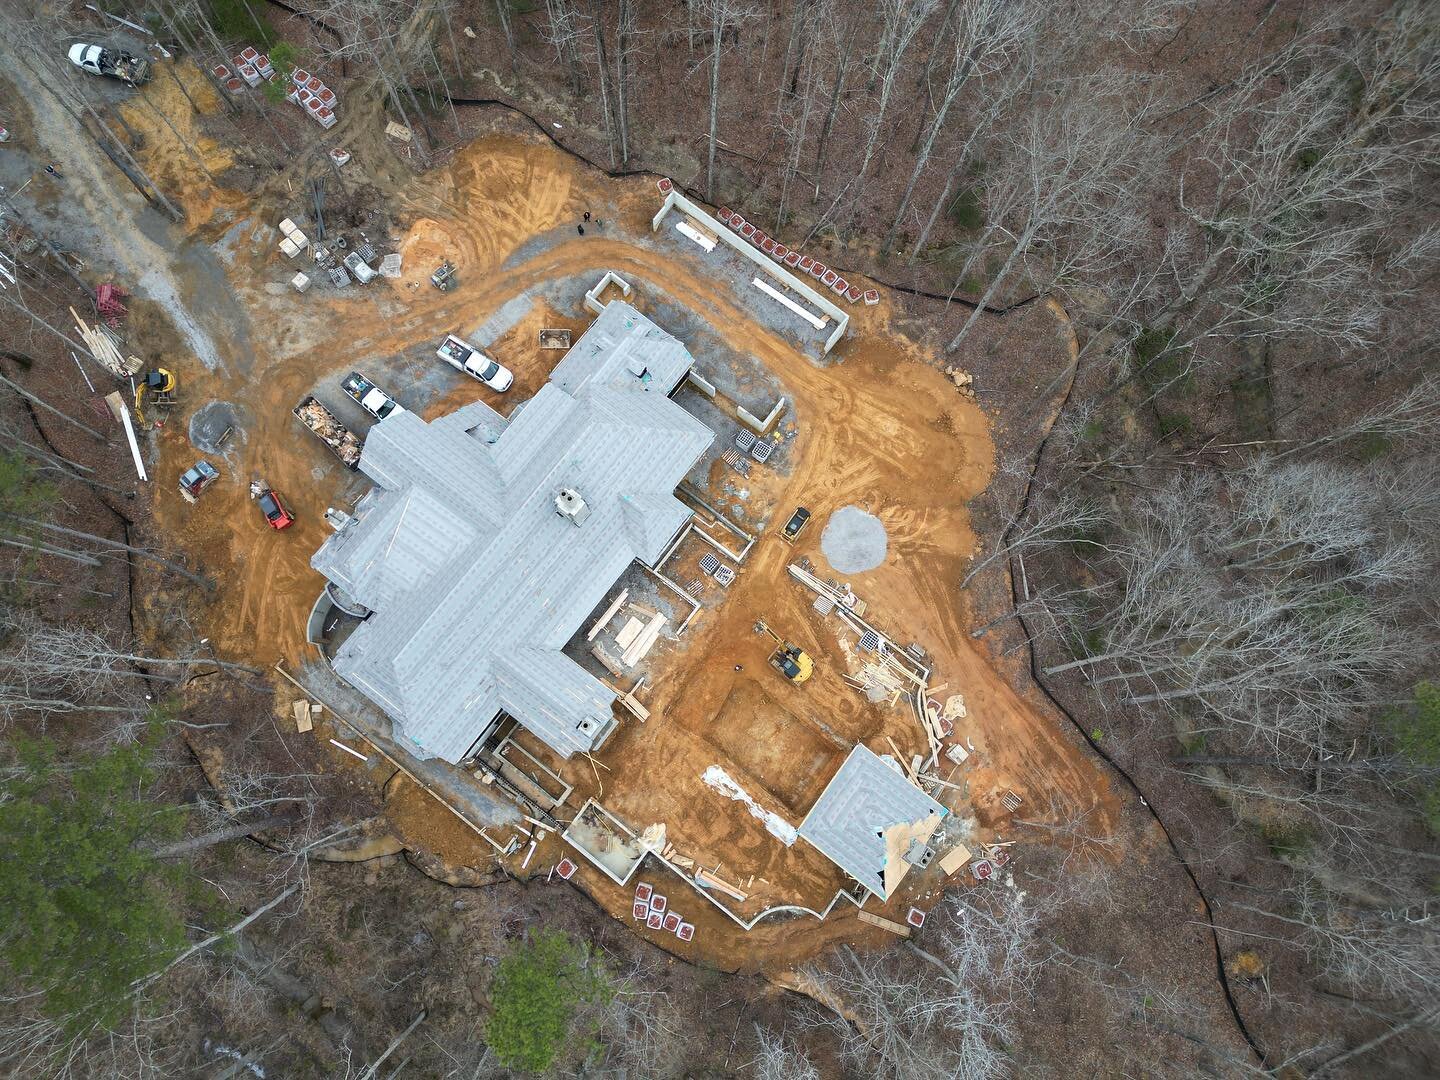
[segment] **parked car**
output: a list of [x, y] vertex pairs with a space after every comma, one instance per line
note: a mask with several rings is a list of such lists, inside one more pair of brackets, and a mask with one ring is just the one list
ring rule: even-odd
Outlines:
[[270, 527], [278, 531], [291, 526], [295, 520], [293, 514], [279, 493], [267, 487], [257, 498], [257, 503]]
[[445, 341], [437, 352], [438, 356], [457, 370], [479, 380], [492, 389], [501, 392], [507, 390], [514, 381], [513, 374], [505, 367], [462, 339], [453, 335], [447, 335]]
[[342, 390], [364, 409], [379, 420], [383, 420], [391, 415], [407, 411], [402, 406], [363, 375], [357, 372], [351, 372], [342, 383]]
[[195, 502], [197, 497], [212, 483], [219, 478], [220, 474], [209, 462], [202, 459], [180, 476], [178, 484], [181, 494], [190, 502]]

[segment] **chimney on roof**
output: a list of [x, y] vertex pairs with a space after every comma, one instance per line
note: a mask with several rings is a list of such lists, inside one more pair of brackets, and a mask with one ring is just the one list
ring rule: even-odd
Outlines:
[[569, 520], [575, 526], [580, 526], [589, 514], [589, 508], [578, 492], [570, 488], [565, 488], [560, 490], [555, 499], [556, 510], [559, 515]]

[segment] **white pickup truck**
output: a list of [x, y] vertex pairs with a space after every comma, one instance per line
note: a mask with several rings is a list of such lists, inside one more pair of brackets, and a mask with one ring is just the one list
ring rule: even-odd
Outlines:
[[353, 371], [342, 383], [343, 391], [376, 419], [383, 420], [388, 416], [407, 411], [402, 406], [362, 374]]
[[76, 43], [69, 50], [68, 57], [73, 64], [90, 73], [116, 79], [133, 86], [141, 85], [150, 79], [150, 59], [135, 56], [123, 50], [113, 49], [86, 43]]
[[514, 381], [513, 374], [505, 367], [462, 339], [453, 335], [447, 335], [445, 341], [437, 351], [438, 356], [457, 370], [480, 381], [495, 391], [502, 392], [508, 389]]

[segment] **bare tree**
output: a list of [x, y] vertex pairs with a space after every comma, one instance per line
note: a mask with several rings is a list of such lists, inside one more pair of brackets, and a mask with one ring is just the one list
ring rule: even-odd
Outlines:
[[760, 14], [748, 0], [697, 0], [694, 5], [700, 12], [708, 25], [710, 34], [709, 69], [710, 76], [708, 138], [705, 196], [707, 201], [714, 202], [714, 180], [720, 106], [720, 87], [721, 61], [726, 52], [726, 40], [732, 33], [738, 38], [740, 28]]
[[628, 165], [630, 157], [629, 128], [631, 86], [633, 81], [633, 68], [639, 35], [635, 4], [632, 0], [619, 0], [616, 19], [616, 40], [615, 51], [617, 115], [621, 166]]
[[817, 177], [815, 197], [819, 197], [819, 180], [823, 175], [829, 143], [842, 102], [842, 96], [850, 76], [862, 21], [860, 7], [836, 0], [825, 0], [819, 17], [820, 43], [830, 54], [829, 62], [832, 70], [828, 105], [817, 143], [814, 167]]
[[543, 34], [547, 42], [555, 49], [557, 57], [566, 69], [572, 93], [578, 96], [582, 89], [579, 45], [585, 34], [575, 0], [546, 0], [547, 22]]
[[956, 289], [993, 242], [1002, 239], [1009, 252], [967, 320], [947, 347], [954, 351], [1038, 241], [1051, 248], [1066, 244], [1078, 251], [1105, 234], [1105, 226], [1098, 223], [1108, 209], [1131, 198], [1140, 163], [1149, 148], [1121, 94], [1126, 82], [1105, 71], [1091, 79], [1078, 79], [1062, 88], [1060, 95], [1036, 94], [1016, 133], [1002, 136], [987, 174], [986, 201], [990, 221], [978, 247], [961, 272]]
[[435, 28], [436, 5], [427, 3], [415, 4], [399, 0], [308, 0], [300, 10], [336, 31], [338, 42], [319, 34], [311, 44], [326, 59], [337, 62], [360, 60], [372, 74], [370, 82], [383, 88], [407, 127], [423, 132], [430, 148], [436, 143], [425, 112], [415, 95], [411, 82], [417, 76], [428, 80], [427, 64]]
[[1223, 478], [1208, 474], [1179, 476], [1135, 505], [1136, 517], [1122, 537], [1102, 549], [1119, 585], [1106, 614], [1102, 652], [1046, 667], [1047, 675], [1085, 668], [1092, 686], [1112, 688], [1132, 704], [1180, 714], [1193, 707], [1240, 744], [1303, 760], [1328, 751], [1353, 710], [1375, 703], [1387, 678], [1402, 670], [1412, 651], [1409, 641], [1392, 631], [1394, 620], [1426, 573], [1428, 538], [1405, 529], [1366, 474], [1313, 463], [1275, 463], [1259, 458]]
[[938, 43], [932, 49], [931, 60], [943, 53], [950, 57], [949, 73], [934, 114], [917, 144], [916, 160], [892, 224], [881, 247], [882, 254], [890, 251], [909, 210], [916, 187], [929, 162], [952, 105], [973, 78], [982, 78], [1004, 63], [1024, 38], [1036, 32], [1040, 24], [1040, 9], [1025, 3], [1005, 3], [1000, 0], [968, 0], [957, 11], [954, 2], [946, 9], [945, 22], [951, 29], [948, 51]]
[[[781, 189], [776, 215], [776, 227], [781, 229], [787, 221], [793, 184], [799, 172], [801, 156], [807, 137], [815, 101], [814, 75], [817, 51], [802, 44], [798, 49], [798, 56], [791, 85], [782, 89], [776, 116], [776, 125], [784, 134], [788, 147], [781, 175]], [[794, 16], [792, 39], [798, 36], [803, 44], [813, 36], [821, 13], [818, 4], [798, 9]]]
[[912, 957], [860, 953], [843, 946], [829, 967], [806, 972], [826, 997], [843, 1005], [844, 1013], [817, 1013], [815, 1021], [833, 1030], [840, 1040], [842, 1055], [859, 1069], [872, 1070], [878, 1065], [886, 1074], [907, 1080], [987, 1080], [1009, 1072], [1000, 1044], [1011, 1038], [1014, 1009], [1029, 994], [1047, 957], [1036, 944], [1038, 913], [1021, 892], [1007, 890], [985, 894], [970, 902], [950, 897], [930, 914], [922, 945], [910, 944]]
[[1006, 542], [979, 562], [972, 565], [960, 583], [963, 588], [995, 561], [1013, 554], [1059, 544], [1072, 543], [1107, 520], [1104, 510], [1072, 490], [1067, 490], [1051, 498], [1032, 503], [1041, 507], [1033, 516], [1027, 512], [1000, 531], [1000, 535], [1010, 537]]
[[1152, 313], [1150, 324], [1173, 330], [1168, 350], [1192, 349], [1199, 363], [1210, 359], [1204, 342], [1250, 338], [1302, 337], [1340, 347], [1365, 347], [1377, 340], [1388, 308], [1409, 294], [1416, 280], [1435, 266], [1436, 246], [1410, 208], [1423, 165], [1440, 148], [1440, 97], [1434, 89], [1440, 72], [1440, 30], [1418, 4], [1398, 4], [1392, 17], [1358, 34], [1335, 34], [1336, 23], [1322, 19], [1313, 30], [1249, 67], [1224, 96], [1206, 102], [1210, 123], [1188, 139], [1194, 146], [1181, 173], [1178, 200], [1193, 229], [1191, 249], [1171, 266], [1171, 299]]
[[773, 1033], [756, 1024], [757, 1051], [753, 1064], [753, 1074], [756, 1080], [821, 1080], [821, 1074], [803, 1050], [782, 1034]]
[[871, 78], [867, 93], [876, 102], [865, 118], [866, 142], [859, 166], [812, 228], [807, 242], [828, 222], [851, 192], [863, 183], [870, 170], [888, 112], [896, 84], [906, 56], [920, 30], [935, 9], [938, 0], [881, 0], [880, 8], [883, 14], [882, 28], [871, 70]]

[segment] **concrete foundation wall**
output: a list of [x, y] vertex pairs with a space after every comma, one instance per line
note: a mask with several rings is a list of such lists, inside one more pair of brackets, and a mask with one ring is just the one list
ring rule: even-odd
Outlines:
[[836, 321], [836, 327], [824, 345], [824, 353], [829, 353], [842, 337], [849, 321], [849, 315], [805, 282], [737, 235], [707, 212], [672, 188], [652, 222], [652, 232], [657, 231], [670, 210], [676, 207], [701, 222], [722, 241], [759, 267], [766, 273], [805, 298]]

